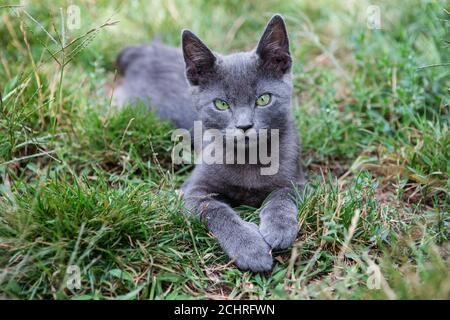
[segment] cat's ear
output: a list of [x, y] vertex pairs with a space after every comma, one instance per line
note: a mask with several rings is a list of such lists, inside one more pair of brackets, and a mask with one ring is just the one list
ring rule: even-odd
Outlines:
[[281, 76], [291, 70], [292, 61], [289, 50], [289, 42], [285, 24], [283, 18], [279, 15], [274, 15], [270, 20], [258, 44], [256, 51], [257, 54], [261, 60], [262, 66], [265, 70], [271, 72], [277, 76]]
[[215, 55], [211, 51], [195, 34], [188, 30], [183, 30], [182, 35], [182, 47], [186, 68], [186, 76], [191, 85], [198, 85], [208, 81], [213, 76], [216, 59]]

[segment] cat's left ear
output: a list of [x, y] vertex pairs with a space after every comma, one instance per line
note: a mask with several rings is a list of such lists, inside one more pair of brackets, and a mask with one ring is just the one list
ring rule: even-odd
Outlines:
[[281, 76], [290, 71], [292, 64], [289, 48], [289, 42], [285, 24], [283, 18], [279, 15], [274, 15], [270, 20], [258, 44], [256, 51], [257, 54], [261, 60], [262, 66], [265, 70], [274, 74], [277, 76]]

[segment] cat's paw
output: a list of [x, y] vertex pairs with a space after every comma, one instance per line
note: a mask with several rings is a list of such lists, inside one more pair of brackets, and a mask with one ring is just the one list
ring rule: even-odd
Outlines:
[[[288, 248], [294, 241], [296, 239], [298, 231], [297, 221], [296, 220], [295, 215], [282, 215], [278, 212], [265, 212], [262, 216], [260, 225], [259, 230], [265, 241], [269, 244], [271, 248], [275, 250]], [[263, 210], [270, 210], [270, 208], [267, 208]]]
[[271, 254], [271, 249], [259, 232], [258, 226], [252, 223], [243, 221], [243, 222], [238, 230], [234, 230], [234, 235], [228, 239], [227, 243], [223, 245], [225, 251], [231, 259], [233, 259], [237, 267], [242, 270], [250, 270], [254, 272], [260, 272], [269, 271], [272, 269], [273, 261]]

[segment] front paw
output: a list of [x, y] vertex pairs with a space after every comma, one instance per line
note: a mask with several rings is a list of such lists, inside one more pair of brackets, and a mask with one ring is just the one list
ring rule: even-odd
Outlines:
[[297, 236], [298, 230], [297, 222], [296, 217], [296, 210], [290, 214], [282, 214], [276, 211], [269, 208], [265, 208], [261, 215], [261, 221], [259, 230], [261, 234], [272, 249], [284, 249], [289, 247], [293, 243]]
[[258, 228], [255, 224], [243, 221], [242, 224], [231, 233], [229, 237], [224, 241], [220, 241], [222, 246], [229, 257], [235, 260], [235, 263], [240, 270], [250, 270], [254, 272], [260, 272], [269, 271], [272, 269], [273, 261], [270, 251], [272, 250], [259, 232]]

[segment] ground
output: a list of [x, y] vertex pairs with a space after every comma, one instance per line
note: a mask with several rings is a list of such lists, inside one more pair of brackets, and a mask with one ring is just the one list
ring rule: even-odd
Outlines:
[[[0, 297], [36, 299], [150, 299], [205, 298], [245, 299], [373, 299], [450, 298], [449, 218], [449, 140], [450, 8], [447, 1], [273, 1], [167, 1], [70, 1], [80, 9], [80, 20], [76, 20], [76, 8], [59, 1], [29, 1], [25, 8], [0, 6]], [[224, 255], [215, 239], [198, 220], [185, 217], [176, 190], [189, 174], [193, 166], [171, 166], [171, 126], [136, 105], [119, 111], [110, 107], [109, 89], [115, 77], [114, 58], [122, 47], [159, 37], [168, 44], [179, 45], [181, 28], [190, 28], [219, 53], [253, 48], [272, 13], [280, 13], [286, 18], [294, 61], [294, 111], [303, 146], [302, 163], [308, 173], [308, 187], [299, 196], [299, 236], [291, 248], [274, 254], [276, 262], [272, 272], [261, 274], [239, 271]], [[239, 211], [247, 220], [258, 221], [258, 209], [240, 206]], [[79, 289], [72, 277], [79, 267]]]

